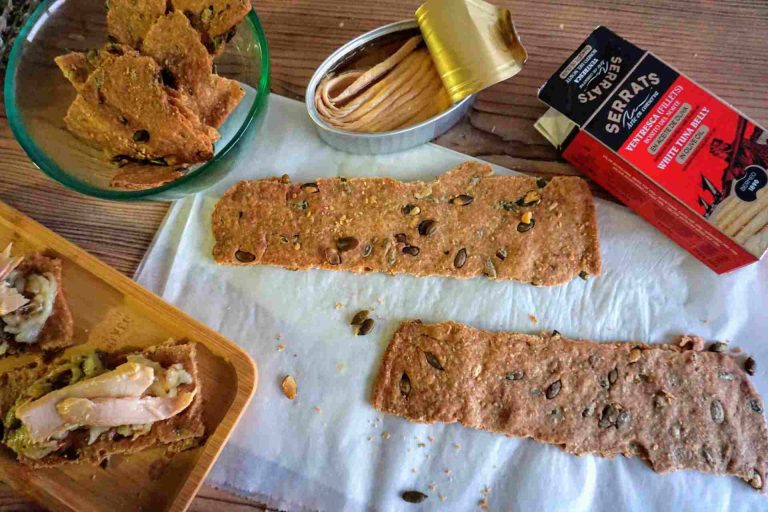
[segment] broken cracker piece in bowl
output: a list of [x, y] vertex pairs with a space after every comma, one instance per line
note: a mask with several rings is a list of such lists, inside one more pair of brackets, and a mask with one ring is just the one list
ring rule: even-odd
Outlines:
[[[265, 33], [257, 16], [246, 1], [221, 4], [231, 10], [229, 26], [212, 26], [180, 9], [164, 13], [144, 24], [127, 9], [151, 9], [153, 1], [135, 3], [82, 0], [43, 1], [25, 24], [11, 51], [4, 87], [5, 108], [13, 133], [34, 164], [53, 179], [80, 193], [117, 201], [177, 199], [215, 184], [229, 172], [242, 148], [254, 137], [265, 117], [270, 74], [269, 55]], [[172, 53], [180, 41], [187, 50], [182, 60]], [[121, 72], [129, 70], [133, 81], [121, 79]]]

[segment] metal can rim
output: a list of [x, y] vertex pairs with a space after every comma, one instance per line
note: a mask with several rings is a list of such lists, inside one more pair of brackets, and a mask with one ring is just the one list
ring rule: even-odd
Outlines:
[[337, 62], [361, 46], [377, 38], [388, 34], [419, 27], [417, 21], [414, 19], [395, 22], [379, 27], [354, 38], [337, 49], [323, 61], [314, 73], [308, 84], [305, 95], [305, 103], [309, 116], [318, 127], [326, 131], [340, 135], [364, 139], [382, 139], [407, 133], [432, 124], [437, 120], [470, 102], [474, 101], [474, 94], [454, 104], [444, 111], [417, 124], [395, 130], [371, 133], [346, 131], [329, 125], [319, 116], [315, 103], [315, 91], [321, 80]]

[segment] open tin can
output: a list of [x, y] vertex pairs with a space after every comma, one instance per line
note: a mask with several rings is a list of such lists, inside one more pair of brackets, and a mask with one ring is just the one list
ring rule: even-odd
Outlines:
[[471, 95], [456, 103], [441, 113], [415, 125], [391, 131], [368, 133], [345, 131], [329, 125], [319, 115], [315, 101], [315, 92], [320, 83], [327, 75], [374, 64], [376, 58], [387, 52], [392, 53], [409, 38], [420, 33], [417, 20], [405, 20], [380, 27], [364, 34], [350, 41], [335, 51], [318, 67], [308, 85], [306, 96], [306, 106], [311, 119], [315, 124], [322, 139], [330, 145], [343, 151], [359, 154], [381, 154], [402, 151], [429, 142], [457, 124], [470, 108], [475, 100], [475, 95]]

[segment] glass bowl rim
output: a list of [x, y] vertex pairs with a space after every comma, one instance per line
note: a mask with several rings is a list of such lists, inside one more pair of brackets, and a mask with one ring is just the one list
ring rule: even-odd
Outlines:
[[14, 41], [10, 54], [4, 84], [5, 111], [13, 134], [36, 167], [49, 177], [69, 188], [81, 193], [100, 198], [125, 201], [147, 199], [180, 186], [213, 171], [215, 166], [236, 146], [265, 104], [269, 89], [270, 66], [269, 51], [265, 33], [259, 18], [252, 8], [246, 16], [247, 23], [260, 46], [260, 76], [255, 98], [244, 121], [228, 144], [211, 159], [195, 170], [176, 180], [160, 186], [142, 190], [127, 191], [123, 190], [107, 190], [93, 186], [69, 174], [52, 161], [33, 139], [28, 132], [16, 107], [16, 75], [20, 61], [21, 48], [29, 33], [52, 4], [67, 0], [47, 0], [40, 4], [25, 23]]

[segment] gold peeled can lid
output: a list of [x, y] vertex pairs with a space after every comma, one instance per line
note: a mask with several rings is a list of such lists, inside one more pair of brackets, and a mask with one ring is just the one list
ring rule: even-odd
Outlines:
[[476, 92], [507, 79], [518, 73], [527, 59], [527, 52], [521, 43], [508, 8], [499, 8], [481, 0], [428, 0], [417, 9], [416, 18], [433, 60], [451, 99], [455, 103]]

